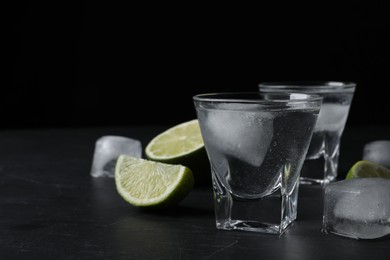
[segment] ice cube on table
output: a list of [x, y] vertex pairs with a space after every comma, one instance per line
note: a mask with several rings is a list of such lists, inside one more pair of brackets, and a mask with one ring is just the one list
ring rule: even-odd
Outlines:
[[135, 139], [130, 138], [121, 136], [108, 135], [100, 137], [96, 142], [95, 146], [92, 165], [91, 172], [92, 177], [114, 177], [114, 172], [117, 158], [122, 154], [124, 154], [140, 158], [142, 157], [142, 145], [140, 141]]
[[390, 168], [390, 140], [376, 140], [378, 141], [373, 141], [366, 144], [363, 149], [363, 159], [366, 160], [381, 164], [382, 165], [386, 167]]
[[324, 213], [322, 230], [326, 233], [331, 233], [356, 239], [375, 239], [384, 237], [390, 234], [390, 179], [378, 178], [355, 178], [357, 179], [343, 180], [329, 184], [325, 189]]

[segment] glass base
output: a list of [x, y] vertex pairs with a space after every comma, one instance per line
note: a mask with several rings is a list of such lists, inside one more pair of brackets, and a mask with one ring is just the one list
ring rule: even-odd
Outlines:
[[217, 227], [218, 229], [231, 230], [240, 230], [258, 232], [272, 234], [281, 234], [286, 230], [287, 226], [291, 224], [293, 222], [291, 221], [287, 223], [283, 227], [277, 225], [258, 222], [252, 221], [239, 221], [235, 220], [237, 221], [228, 221], [224, 223], [217, 223]]
[[337, 162], [331, 161], [327, 162], [322, 155], [321, 157], [313, 159], [306, 159], [302, 167], [300, 177], [300, 184], [307, 185], [325, 185], [335, 180], [337, 176], [337, 170], [334, 168], [337, 168]]
[[305, 185], [326, 185], [332, 181], [335, 179], [330, 180], [326, 179], [316, 179], [304, 177], [300, 177], [300, 184]]
[[236, 230], [251, 231], [279, 235], [283, 233], [292, 222], [296, 219], [297, 211], [298, 183], [289, 195], [282, 193], [280, 188], [270, 195], [255, 199], [246, 199], [238, 198], [225, 190], [222, 192], [218, 189], [214, 189], [215, 195], [215, 206], [216, 226], [218, 229], [229, 230]]

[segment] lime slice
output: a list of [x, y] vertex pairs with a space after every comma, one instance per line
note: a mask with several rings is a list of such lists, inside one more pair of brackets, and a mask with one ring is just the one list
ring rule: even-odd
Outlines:
[[117, 161], [115, 171], [115, 183], [118, 192], [124, 200], [133, 205], [139, 207], [150, 208], [165, 207], [177, 204], [187, 196], [193, 187], [194, 181], [192, 173], [188, 167], [180, 165], [174, 165], [156, 162], [151, 161], [126, 155], [120, 155]]
[[387, 168], [379, 164], [369, 161], [365, 160], [361, 160], [361, 161], [356, 162], [351, 168], [346, 176], [346, 179], [359, 178], [370, 178], [375, 177], [382, 178], [386, 178], [390, 179], [390, 169]]
[[199, 150], [204, 148], [203, 140], [201, 134], [198, 122], [197, 119], [182, 123], [171, 128], [163, 132], [152, 139], [148, 144], [145, 149], [146, 156], [151, 159], [158, 161], [167, 161], [178, 160], [182, 157], [187, 156]]
[[192, 170], [195, 180], [195, 184], [201, 184], [211, 180], [210, 165], [207, 156], [200, 130], [199, 124], [197, 118], [174, 126], [157, 135], [149, 142], [145, 148], [145, 154], [148, 160], [172, 164], [180, 164], [186, 166]]

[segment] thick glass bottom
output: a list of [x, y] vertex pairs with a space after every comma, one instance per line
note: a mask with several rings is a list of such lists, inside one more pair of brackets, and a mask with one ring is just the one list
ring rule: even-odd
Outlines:
[[264, 223], [252, 221], [241, 221], [235, 220], [237, 221], [228, 221], [224, 223], [217, 223], [217, 227], [218, 229], [231, 230], [240, 230], [258, 232], [266, 233], [271, 234], [281, 234], [286, 230], [287, 226], [291, 224], [292, 222], [293, 221], [287, 222], [285, 226], [280, 226], [273, 224]]
[[325, 159], [323, 155], [319, 157], [314, 159], [306, 159], [302, 167], [300, 177], [300, 184], [307, 185], [325, 185], [335, 180], [337, 176], [337, 163], [336, 159], [329, 158]]
[[291, 223], [297, 218], [297, 209], [298, 185], [295, 185], [295, 187], [289, 195], [282, 193], [280, 188], [270, 195], [255, 199], [246, 199], [238, 198], [228, 192], [221, 192], [215, 191], [215, 203], [216, 225], [217, 229], [232, 230], [238, 230], [251, 231], [272, 234], [282, 234]]

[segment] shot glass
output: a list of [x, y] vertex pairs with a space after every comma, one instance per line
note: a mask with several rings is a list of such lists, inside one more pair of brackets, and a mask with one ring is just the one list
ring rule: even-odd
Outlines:
[[318, 95], [298, 94], [269, 94], [235, 92], [237, 93], [215, 93], [194, 95], [193, 99], [206, 151], [210, 162], [214, 197], [216, 225], [217, 229], [254, 231], [273, 234], [282, 234], [285, 230], [296, 218], [300, 171], [309, 145], [322, 100]]
[[267, 82], [259, 84], [259, 89], [260, 93], [277, 92], [294, 92], [312, 94], [316, 94], [323, 97], [323, 101], [313, 135], [301, 173], [300, 182], [303, 184], [319, 184], [324, 185], [336, 179], [338, 175], [338, 163], [340, 151], [340, 141], [345, 127], [356, 86], [354, 82]]

